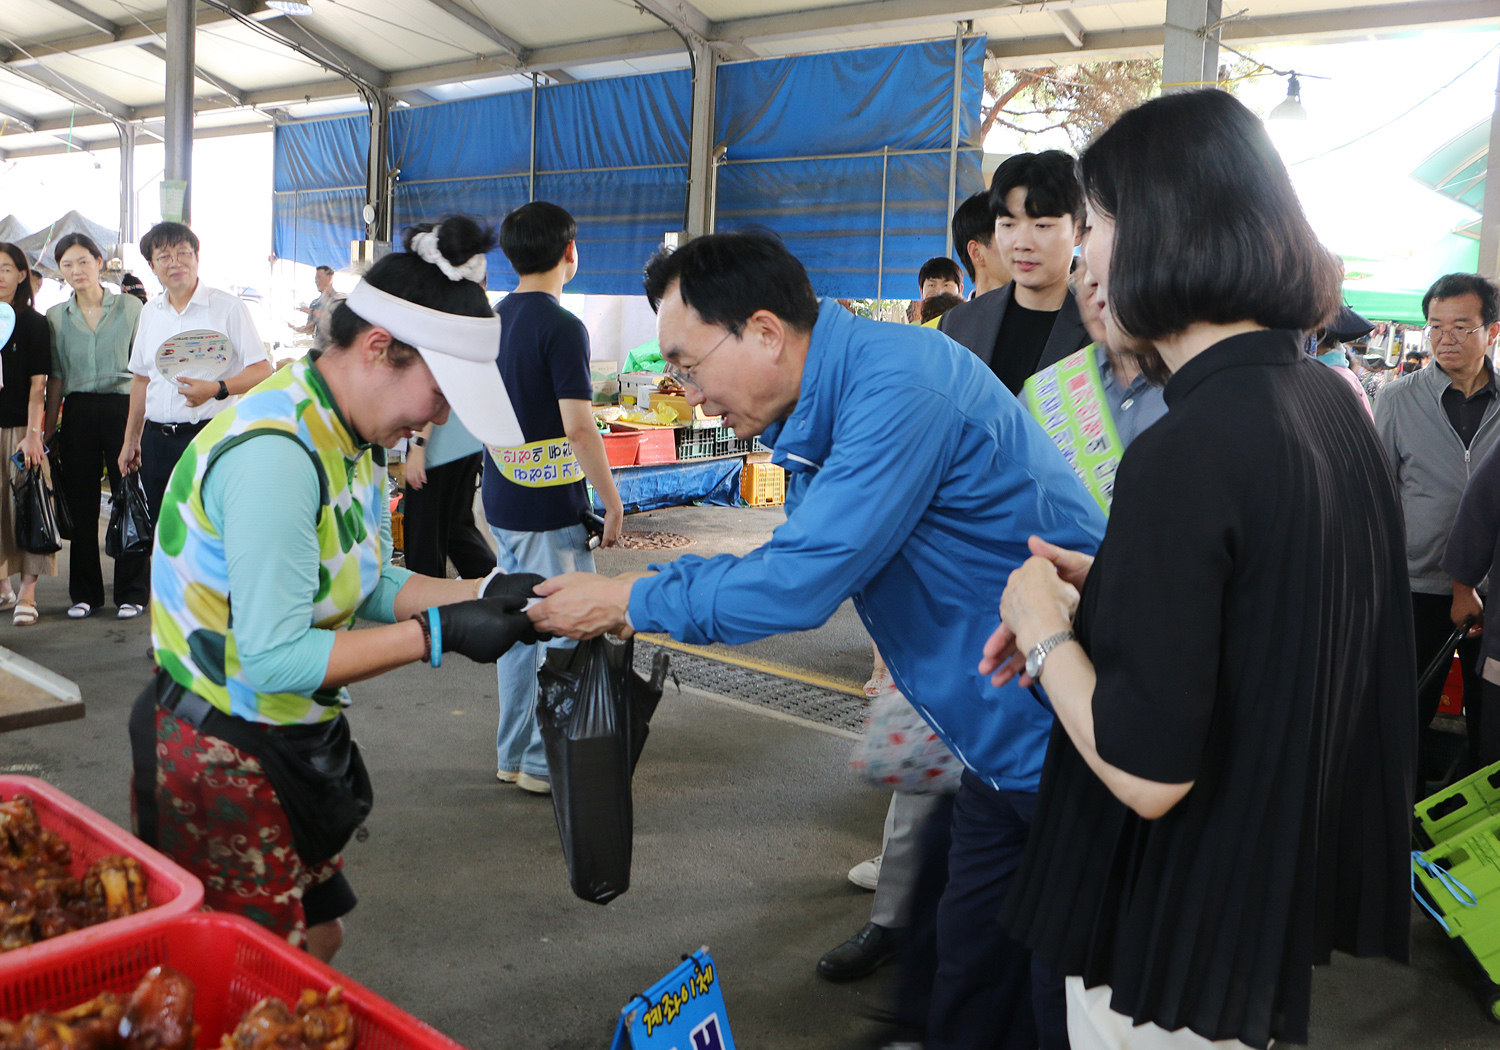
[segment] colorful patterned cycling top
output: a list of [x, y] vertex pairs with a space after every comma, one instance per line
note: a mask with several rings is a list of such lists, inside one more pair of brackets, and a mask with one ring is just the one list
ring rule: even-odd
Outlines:
[[311, 695], [258, 692], [244, 676], [236, 649], [223, 538], [204, 509], [203, 488], [210, 471], [221, 454], [249, 439], [276, 436], [298, 442], [310, 456], [319, 478], [320, 506], [315, 523], [320, 549], [319, 583], [313, 609], [313, 628], [334, 629], [352, 626], [358, 608], [379, 584], [384, 563], [380, 533], [387, 475], [384, 449], [357, 444], [314, 364], [304, 361], [280, 370], [231, 409], [216, 416], [184, 452], [171, 477], [161, 507], [152, 562], [152, 637], [158, 663], [174, 680], [228, 714], [267, 724], [311, 723], [334, 719], [348, 699], [346, 690]]

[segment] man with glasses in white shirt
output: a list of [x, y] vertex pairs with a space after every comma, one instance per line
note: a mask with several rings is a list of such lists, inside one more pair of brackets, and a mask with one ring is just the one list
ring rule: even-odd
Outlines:
[[[165, 291], [142, 308], [128, 368], [132, 374], [129, 415], [119, 461], [121, 475], [139, 470], [154, 520], [173, 470], [185, 449], [215, 415], [236, 403], [237, 398], [271, 375], [273, 370], [246, 304], [236, 295], [204, 285], [199, 280], [199, 239], [186, 224], [162, 221], [141, 238], [140, 249]], [[157, 365], [158, 351], [169, 338], [202, 329], [227, 336], [229, 356], [220, 379], [168, 378]]]
[[[1395, 474], [1404, 512], [1418, 669], [1428, 667], [1460, 623], [1473, 616], [1477, 624], [1457, 647], [1463, 670], [1465, 707], [1472, 714], [1480, 708], [1481, 680], [1478, 666], [1484, 598], [1474, 588], [1458, 583], [1443, 569], [1444, 554], [1466, 484], [1474, 469], [1500, 441], [1500, 392], [1496, 385], [1491, 351], [1500, 330], [1500, 289], [1480, 274], [1452, 273], [1439, 278], [1424, 296], [1425, 342], [1432, 355], [1427, 365], [1384, 386], [1374, 410], [1374, 422]], [[1425, 733], [1436, 712], [1446, 674], [1441, 674], [1419, 694], [1419, 719]], [[1442, 770], [1428, 769], [1429, 780], [1441, 776]]]

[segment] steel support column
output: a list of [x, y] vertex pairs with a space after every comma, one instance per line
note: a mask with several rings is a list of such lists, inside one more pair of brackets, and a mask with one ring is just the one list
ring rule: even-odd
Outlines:
[[120, 153], [119, 163], [120, 179], [119, 258], [124, 259], [124, 245], [137, 241], [136, 226], [135, 162], [136, 126], [127, 122], [122, 122], [117, 125]]
[[[957, 181], [957, 166], [961, 120], [962, 66], [964, 39], [966, 27], [964, 23], [958, 23], [955, 35], [954, 70], [952, 92], [947, 205], [946, 214], [950, 220], [956, 209]], [[951, 258], [954, 250], [951, 220], [945, 225], [945, 255]]]
[[388, 244], [392, 239], [392, 214], [391, 183], [388, 160], [390, 96], [385, 91], [369, 90], [366, 94], [370, 120], [369, 153], [367, 164], [367, 189], [366, 214], [369, 218], [366, 235], [369, 241]]
[[1495, 105], [1493, 111], [1490, 130], [1488, 166], [1482, 210], [1479, 267], [1479, 272], [1493, 279], [1500, 278], [1500, 81], [1497, 81]]
[[1163, 44], [1162, 93], [1197, 90], [1201, 87], [1212, 86], [1217, 82], [1219, 22], [1222, 5], [1221, 0], [1167, 0]]
[[165, 166], [164, 179], [184, 183], [181, 220], [186, 223], [191, 221], [191, 185], [194, 109], [196, 0], [166, 0]]
[[715, 85], [718, 60], [717, 53], [704, 40], [694, 39], [690, 43], [693, 60], [693, 75], [686, 225], [686, 231], [690, 238], [713, 232], [714, 202], [714, 187]]

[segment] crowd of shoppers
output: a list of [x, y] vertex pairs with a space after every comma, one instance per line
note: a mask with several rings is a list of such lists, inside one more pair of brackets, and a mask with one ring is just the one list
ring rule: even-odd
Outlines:
[[[577, 572], [544, 582], [529, 613], [537, 629], [572, 637], [650, 629], [693, 643], [745, 641], [817, 625], [852, 596], [894, 683], [966, 767], [957, 795], [932, 806], [912, 899], [899, 911], [909, 948], [931, 944], [927, 968], [903, 966], [897, 1016], [927, 1050], [1003, 1047], [1258, 1047], [1306, 1040], [1313, 966], [1337, 951], [1407, 958], [1410, 806], [1419, 786], [1417, 672], [1459, 623], [1480, 624], [1482, 583], [1500, 552], [1500, 475], [1484, 469], [1497, 404], [1490, 353], [1500, 329], [1494, 284], [1476, 275], [1448, 275], [1427, 296], [1429, 364], [1378, 389], [1372, 422], [1365, 386], [1351, 368], [1337, 261], [1318, 243], [1260, 120], [1224, 92], [1164, 96], [1126, 114], [1077, 160], [1057, 152], [1013, 157], [997, 170], [988, 198], [995, 234], [954, 237], [974, 281], [992, 243], [1011, 279], [942, 314], [939, 336], [855, 318], [813, 298], [800, 264], [776, 240], [748, 232], [700, 237], [646, 268], [664, 356], [695, 404], [765, 441], [788, 472], [787, 523], [746, 558], [688, 559], [615, 579]], [[892, 952], [877, 923], [822, 960], [820, 972], [843, 978]], [[1084, 426], [1070, 429], [1058, 386], [1097, 394]], [[1471, 731], [1476, 763], [1489, 757], [1476, 687]], [[976, 649], [972, 631], [999, 608], [1000, 626]], [[844, 507], [871, 508], [851, 537]], [[889, 834], [877, 888], [891, 871]]]
[[[759, 434], [787, 474], [786, 521], [760, 549], [610, 578], [594, 574], [588, 482], [604, 507], [601, 543], [617, 542], [624, 513], [593, 418], [587, 330], [558, 301], [581, 264], [576, 223], [560, 206], [534, 201], [507, 215], [497, 240], [521, 281], [493, 312], [483, 291], [493, 234], [461, 216], [416, 228], [343, 299], [320, 267], [315, 356], [274, 375], [242, 302], [198, 281], [199, 240], [186, 225], [159, 223], [140, 243], [164, 291], [148, 302], [103, 288], [98, 245], [73, 234], [55, 248], [72, 297], [40, 318], [24, 253], [0, 244], [0, 299], [14, 304], [17, 328], [0, 354], [0, 471], [48, 470], [55, 442], [59, 483], [78, 520], [95, 520], [100, 478], [140, 472], [157, 528], [153, 561], [115, 564], [117, 616], [138, 616], [150, 595], [157, 674], [131, 713], [138, 829], [203, 878], [211, 905], [246, 912], [325, 959], [337, 952], [353, 897], [337, 853], [371, 803], [342, 711], [347, 684], [451, 651], [498, 666], [497, 780], [540, 794], [551, 790], [534, 707], [544, 649], [609, 632], [662, 631], [687, 644], [738, 643], [819, 626], [851, 597], [877, 646], [876, 667], [964, 766], [955, 793], [893, 798], [869, 925], [819, 962], [824, 977], [850, 980], [903, 950], [896, 1015], [927, 1050], [1264, 1047], [1307, 1040], [1312, 968], [1338, 951], [1406, 960], [1409, 940], [1408, 821], [1427, 778], [1416, 745], [1438, 702], [1417, 675], [1460, 629], [1471, 767], [1499, 760], [1500, 633], [1483, 633], [1485, 587], [1500, 554], [1500, 398], [1492, 357], [1500, 329], [1500, 290], [1479, 274], [1443, 275], [1423, 299], [1429, 360], [1370, 392], [1349, 346], [1369, 329], [1341, 303], [1338, 262], [1318, 243], [1260, 120], [1227, 93], [1200, 90], [1158, 98], [1125, 114], [1077, 159], [1058, 151], [1014, 156], [952, 218], [960, 260], [930, 259], [917, 278], [930, 325], [873, 322], [816, 295], [803, 265], [772, 233], [711, 233], [651, 258], [644, 275], [669, 375], [741, 438]], [[158, 355], [179, 334], [223, 332], [228, 356], [221, 380], [173, 377]], [[0, 548], [16, 624], [36, 622], [35, 581], [53, 565], [12, 548], [14, 530], [0, 510]], [[393, 566], [384, 451], [409, 438], [407, 568]], [[106, 601], [96, 542], [74, 540], [70, 617], [88, 617]], [[278, 771], [301, 760], [340, 768], [339, 785], [299, 796]], [[224, 857], [253, 828], [264, 843], [249, 879]], [[472, 522], [478, 474], [498, 558]], [[237, 793], [227, 808], [208, 751], [226, 759]], [[386, 626], [342, 632], [357, 617]]]

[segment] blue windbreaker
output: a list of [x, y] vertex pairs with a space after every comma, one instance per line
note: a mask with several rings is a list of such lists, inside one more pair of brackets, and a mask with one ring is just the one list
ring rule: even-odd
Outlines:
[[636, 630], [666, 632], [680, 641], [738, 643], [819, 626], [850, 596], [901, 690], [966, 766], [999, 790], [1036, 791], [1053, 715], [1014, 681], [998, 690], [976, 671], [984, 642], [998, 624], [998, 604], [1010, 573], [1029, 556], [1026, 539], [1033, 533], [1067, 548], [1095, 552], [1106, 519], [1048, 436], [976, 356], [934, 329], [858, 319], [833, 300], [824, 300], [813, 331], [798, 402], [787, 420], [768, 428], [763, 440], [774, 448], [773, 460], [788, 470], [787, 519], [763, 546], [745, 556], [683, 557], [633, 585], [628, 612]]

